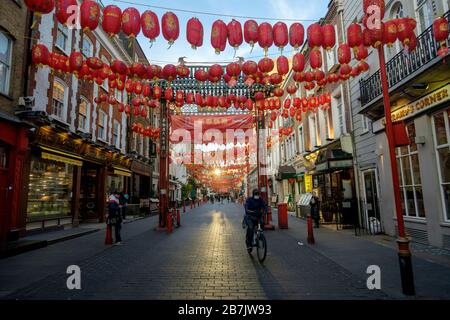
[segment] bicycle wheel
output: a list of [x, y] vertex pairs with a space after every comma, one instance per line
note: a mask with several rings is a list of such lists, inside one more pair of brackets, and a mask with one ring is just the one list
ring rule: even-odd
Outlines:
[[257, 254], [259, 262], [262, 263], [265, 261], [267, 253], [267, 244], [265, 236], [261, 233], [257, 238], [256, 240], [257, 242]]

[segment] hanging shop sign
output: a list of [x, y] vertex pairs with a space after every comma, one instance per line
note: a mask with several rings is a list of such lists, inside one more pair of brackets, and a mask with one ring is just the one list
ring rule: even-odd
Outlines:
[[[418, 100], [417, 100], [398, 109], [392, 113], [392, 121], [397, 122], [405, 120], [413, 117], [419, 114], [427, 111], [445, 102], [450, 101], [450, 84], [447, 84], [446, 86], [439, 89]], [[384, 130], [385, 124], [385, 117], [373, 123], [373, 131], [376, 132]]]
[[305, 189], [306, 193], [312, 193], [313, 191], [313, 179], [312, 175], [305, 175]]
[[40, 147], [42, 151], [40, 156], [44, 159], [51, 160], [64, 163], [81, 167], [83, 165], [82, 158], [78, 156], [69, 154], [61, 151], [43, 146], [40, 146]]

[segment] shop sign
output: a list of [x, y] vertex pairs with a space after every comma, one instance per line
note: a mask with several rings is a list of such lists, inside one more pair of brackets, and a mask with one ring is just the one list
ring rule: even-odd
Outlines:
[[330, 168], [348, 168], [353, 166], [353, 161], [351, 160], [337, 160], [335, 161], [330, 161]]
[[305, 189], [306, 193], [312, 193], [313, 191], [313, 179], [312, 175], [305, 175]]
[[[392, 113], [392, 121], [396, 122], [408, 119], [420, 113], [431, 109], [437, 106], [442, 103], [450, 100], [450, 83], [444, 87], [435, 91], [424, 97], [416, 101], [402, 107], [393, 112]], [[375, 132], [383, 130], [385, 125], [385, 118], [379, 120], [373, 124], [373, 131]]]

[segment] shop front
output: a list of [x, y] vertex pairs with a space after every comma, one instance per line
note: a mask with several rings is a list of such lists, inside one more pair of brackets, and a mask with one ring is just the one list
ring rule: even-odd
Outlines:
[[144, 214], [150, 211], [150, 200], [152, 193], [152, 183], [151, 179], [152, 173], [152, 168], [150, 164], [139, 160], [134, 159], [131, 166], [133, 186], [132, 189], [132, 196], [131, 198], [135, 207], [137, 213]]
[[[353, 166], [353, 159], [351, 154], [344, 151], [340, 148], [340, 143], [338, 143], [324, 148], [316, 152], [315, 156], [317, 157], [314, 164], [315, 168], [309, 173], [312, 177], [312, 190], [316, 192], [320, 203], [320, 210], [323, 223], [328, 224], [335, 224], [339, 227], [346, 228], [353, 228], [357, 220], [358, 207], [356, 194], [355, 181]], [[309, 181], [307, 189], [311, 188]]]
[[[396, 122], [401, 121], [405, 123], [410, 142], [409, 145], [396, 148], [396, 155], [399, 174], [401, 201], [406, 230], [413, 241], [440, 247], [450, 248], [450, 83], [430, 91], [415, 100], [395, 102], [399, 106], [392, 111], [392, 120]], [[387, 233], [396, 236], [397, 223], [394, 217], [394, 204], [391, 195], [393, 191], [390, 164], [387, 158], [387, 141], [384, 129], [384, 118], [373, 123], [373, 130], [376, 136], [380, 185], [380, 197], [385, 200], [380, 202], [380, 209], [382, 221]]]

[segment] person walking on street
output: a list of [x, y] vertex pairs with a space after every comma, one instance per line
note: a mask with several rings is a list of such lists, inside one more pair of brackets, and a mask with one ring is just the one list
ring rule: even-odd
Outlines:
[[128, 202], [128, 198], [127, 200], [128, 195], [126, 195], [122, 192], [121, 191], [119, 200], [120, 206], [121, 215], [123, 220], [126, 220], [126, 213]]
[[114, 192], [109, 196], [108, 201], [108, 213], [106, 217], [107, 219], [107, 224], [111, 226], [114, 226], [115, 232], [115, 245], [121, 245], [122, 241], [121, 236], [121, 231], [122, 217], [120, 213], [120, 203], [119, 196], [117, 192]]
[[319, 208], [319, 199], [317, 196], [316, 192], [314, 191], [312, 195], [312, 197], [310, 201], [311, 211], [311, 216], [312, 218], [315, 223], [315, 228], [319, 228], [320, 215]]

